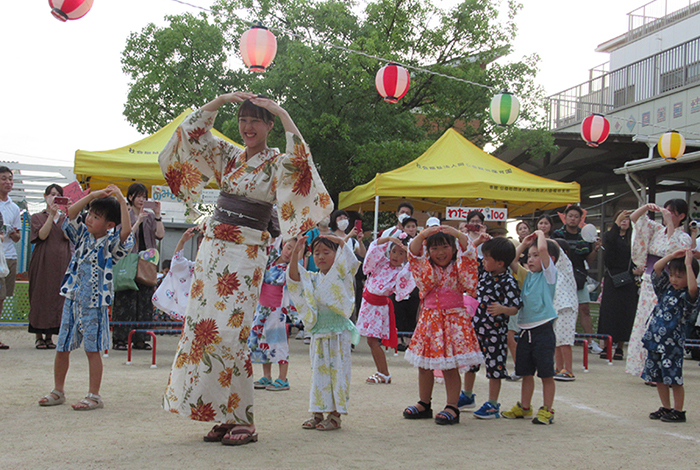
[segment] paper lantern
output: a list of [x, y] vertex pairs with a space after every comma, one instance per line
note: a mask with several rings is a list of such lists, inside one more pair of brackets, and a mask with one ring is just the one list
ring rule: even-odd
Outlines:
[[670, 131], [660, 136], [657, 147], [660, 156], [668, 162], [674, 162], [684, 154], [686, 146], [685, 138], [677, 131]]
[[49, 4], [52, 9], [51, 13], [54, 17], [63, 22], [70, 20], [75, 20], [80, 18], [87, 14], [93, 5], [93, 0], [49, 0]]
[[515, 96], [505, 90], [494, 96], [491, 101], [490, 111], [492, 119], [500, 126], [505, 126], [513, 124], [519, 116], [520, 104], [516, 96]]
[[399, 99], [405, 96], [410, 86], [410, 76], [408, 71], [401, 66], [395, 63], [389, 63], [378, 71], [375, 78], [375, 85], [378, 92], [386, 102], [393, 103], [397, 103]]
[[581, 136], [588, 146], [596, 148], [605, 141], [609, 135], [610, 127], [609, 121], [602, 114], [593, 114], [584, 119], [581, 126]]
[[240, 40], [240, 52], [243, 60], [251, 72], [264, 73], [274, 59], [277, 51], [277, 45], [276, 38], [272, 32], [260, 24], [256, 24], [249, 30], [244, 33]]

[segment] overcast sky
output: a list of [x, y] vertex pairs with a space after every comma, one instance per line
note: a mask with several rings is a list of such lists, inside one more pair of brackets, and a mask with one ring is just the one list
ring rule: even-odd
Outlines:
[[[0, 30], [0, 81], [4, 108], [0, 116], [0, 160], [72, 166], [76, 149], [103, 150], [121, 147], [143, 137], [125, 121], [122, 112], [127, 93], [127, 79], [121, 70], [120, 57], [129, 33], [139, 31], [149, 23], [164, 24], [163, 16], [197, 10], [170, 0], [95, 0], [92, 10], [82, 19], [61, 23], [52, 17], [47, 0], [3, 1], [3, 26]], [[538, 53], [542, 59], [537, 80], [550, 95], [585, 81], [589, 69], [608, 60], [607, 55], [593, 52], [597, 45], [627, 31], [627, 13], [646, 3], [642, 0], [589, 0], [585, 2], [554, 0], [522, 0], [524, 7], [517, 18], [519, 33], [513, 60], [532, 53]], [[189, 0], [193, 5], [210, 6], [210, 0]], [[435, 0], [447, 5], [457, 0]]]

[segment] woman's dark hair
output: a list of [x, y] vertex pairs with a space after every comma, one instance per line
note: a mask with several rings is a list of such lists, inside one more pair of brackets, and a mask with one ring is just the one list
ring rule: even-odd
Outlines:
[[537, 230], [538, 229], [539, 221], [544, 219], [548, 221], [550, 225], [550, 232], [544, 235], [549, 238], [554, 230], [554, 226], [552, 218], [548, 215], [546, 214], [542, 214], [537, 220], [535, 224], [535, 229]]
[[474, 216], [478, 216], [479, 220], [480, 218], [481, 223], [484, 223], [485, 219], [485, 218], [484, 214], [480, 211], [476, 210], [471, 210], [473, 211], [468, 212], [466, 219], [468, 223]]
[[121, 208], [118, 201], [115, 197], [109, 196], [111, 197], [97, 198], [92, 200], [89, 205], [89, 210], [93, 212], [96, 216], [104, 217], [107, 222], [112, 222], [116, 225], [121, 224]]
[[47, 186], [45, 190], [44, 195], [47, 196], [51, 193], [52, 189], [56, 189], [60, 196], [63, 196], [63, 189], [60, 185], [56, 184], [52, 184], [48, 186]]
[[570, 244], [564, 239], [560, 238], [556, 238], [552, 240], [557, 243], [563, 252], [568, 256], [569, 254], [570, 248]]
[[141, 196], [148, 198], [148, 191], [145, 185], [141, 183], [135, 182], [130, 185], [128, 189], [126, 198], [129, 204], [133, 206], [133, 201], [136, 197]]
[[[619, 216], [622, 212], [625, 212], [625, 209], [621, 209], [617, 211], [616, 211], [612, 219], [614, 221], [613, 222], [610, 227], [609, 230], [611, 230], [615, 224], [615, 222]], [[630, 225], [625, 234], [630, 235], [632, 232], [633, 227], [632, 226], [631, 219], [630, 221]], [[628, 238], [631, 240], [631, 237]]]
[[334, 251], [337, 251], [340, 245], [336, 243], [328, 238], [320, 236], [320, 237], [315, 237], [310, 246], [310, 251], [312, 254], [315, 249], [319, 244], [327, 247]]
[[[238, 109], [237, 114], [237, 118], [239, 119], [242, 117], [252, 117], [260, 119], [264, 122], [268, 124], [271, 122], [274, 122], [275, 116], [271, 112], [264, 108], [257, 106], [247, 99], [241, 103]], [[257, 95], [257, 97], [262, 98], [269, 98], [264, 95]]]
[[344, 210], [340, 209], [335, 211], [331, 214], [329, 225], [330, 230], [334, 232], [338, 230], [337, 221], [336, 219], [341, 216], [349, 217], [348, 213]]
[[429, 251], [431, 247], [447, 245], [453, 247], [453, 254], [452, 261], [455, 261], [457, 257], [457, 253], [456, 238], [452, 235], [442, 232], [438, 232], [426, 238], [426, 249]]
[[687, 202], [683, 199], [677, 199], [672, 199], [668, 201], [664, 204], [664, 209], [669, 209], [669, 208], [679, 214], [684, 216], [679, 223], [682, 224], [686, 220], [688, 212], [688, 206]]

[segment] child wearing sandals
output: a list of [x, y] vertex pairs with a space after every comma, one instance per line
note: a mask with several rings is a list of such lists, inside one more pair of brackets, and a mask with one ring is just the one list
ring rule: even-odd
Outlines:
[[384, 237], [372, 242], [367, 252], [363, 265], [364, 272], [368, 277], [365, 283], [362, 302], [358, 314], [357, 327], [360, 334], [366, 337], [377, 369], [376, 373], [366, 379], [366, 384], [391, 384], [391, 378], [382, 344], [390, 348], [397, 348], [398, 342], [394, 306], [389, 296], [395, 292], [397, 301], [407, 299], [415, 287], [415, 283], [406, 263], [406, 245], [410, 239], [404, 232], [397, 237]]
[[460, 373], [466, 373], [472, 366], [485, 362], [471, 321], [464, 306], [463, 292], [475, 296], [477, 283], [477, 256], [475, 247], [464, 234], [451, 227], [435, 225], [427, 228], [418, 234], [409, 244], [409, 265], [423, 302], [420, 318], [409, 347], [404, 358], [418, 369], [419, 400], [417, 405], [407, 407], [402, 414], [407, 419], [431, 419], [433, 415], [431, 403], [434, 380], [433, 369], [442, 370], [446, 392], [446, 407], [435, 416], [435, 423], [442, 425], [459, 423], [458, 399], [460, 394]]
[[[103, 408], [104, 404], [99, 393], [103, 369], [101, 351], [109, 348], [109, 327], [108, 312], [113, 299], [112, 268], [116, 261], [128, 254], [134, 244], [126, 201], [119, 188], [111, 184], [107, 189], [90, 193], [68, 208], [67, 215], [62, 228], [69, 239], [76, 247], [73, 257], [66, 272], [60, 292], [65, 298], [54, 364], [54, 389], [39, 401], [40, 406], [60, 405], [66, 401], [64, 388], [71, 352], [79, 347], [83, 340], [89, 366], [89, 392], [84, 399], [73, 405], [74, 410], [79, 411]], [[76, 220], [81, 211], [89, 202], [89, 210], [83, 223]], [[121, 229], [115, 227], [121, 223]]]
[[[287, 377], [289, 356], [289, 351], [286, 322], [287, 316], [296, 316], [296, 310], [289, 300], [289, 295], [285, 288], [286, 280], [286, 274], [293, 250], [296, 244], [296, 237], [284, 242], [281, 249], [273, 248], [269, 255], [260, 295], [248, 341], [248, 345], [251, 352], [251, 362], [255, 364], [262, 364], [263, 376], [258, 380], [254, 382], [254, 389], [265, 389], [271, 391], [285, 391], [290, 389]], [[279, 369], [279, 377], [272, 382], [272, 362], [278, 363]]]
[[[649, 414], [650, 419], [676, 423], [686, 422], [686, 413], [683, 409], [684, 403], [683, 366], [686, 323], [694, 310], [698, 308], [698, 286], [696, 280], [699, 270], [698, 262], [694, 259], [692, 250], [679, 250], [655, 262], [651, 278], [655, 293], [659, 300], [650, 317], [647, 330], [642, 338], [642, 345], [649, 352], [641, 376], [644, 381], [655, 383], [662, 406], [656, 411]], [[670, 393], [673, 389], [673, 407], [671, 407]], [[664, 271], [668, 264], [668, 272]]]
[[516, 261], [525, 248], [529, 247], [527, 269], [515, 261], [511, 264], [511, 268], [520, 284], [523, 305], [519, 313], [518, 325], [521, 330], [516, 350], [515, 373], [522, 377], [521, 400], [510, 410], [501, 412], [501, 416], [508, 419], [527, 418], [533, 415], [531, 404], [535, 386], [534, 375], [536, 371], [542, 382], [543, 394], [543, 405], [532, 420], [534, 424], [552, 425], [554, 418], [553, 400], [555, 395], [554, 364], [556, 341], [553, 323], [558, 318], [553, 304], [557, 275], [556, 264], [559, 254], [559, 247], [556, 242], [546, 239], [542, 230], [538, 230], [526, 237], [516, 250]]
[[[293, 302], [305, 326], [311, 334], [310, 353], [312, 372], [309, 411], [314, 415], [302, 424], [302, 428], [329, 431], [341, 429], [341, 414], [347, 414], [348, 408], [351, 367], [351, 344], [358, 344], [360, 336], [350, 318], [355, 303], [354, 277], [360, 264], [351, 248], [341, 238], [330, 235], [321, 235], [312, 241], [311, 250], [318, 272], [309, 272], [298, 263], [305, 247], [306, 237], [302, 237], [297, 241], [287, 273], [287, 286]], [[324, 412], [328, 413], [327, 418], [322, 417]]]

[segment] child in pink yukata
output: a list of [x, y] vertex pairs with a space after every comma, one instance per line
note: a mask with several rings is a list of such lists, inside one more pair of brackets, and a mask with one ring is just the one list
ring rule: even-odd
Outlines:
[[406, 246], [410, 239], [404, 232], [397, 237], [383, 237], [371, 243], [363, 264], [363, 271], [369, 277], [365, 282], [362, 301], [358, 315], [357, 326], [359, 333], [367, 338], [377, 372], [366, 379], [366, 384], [391, 384], [391, 378], [382, 344], [390, 348], [397, 348], [398, 342], [394, 306], [389, 296], [395, 292], [397, 302], [407, 299], [416, 286], [407, 264]]

